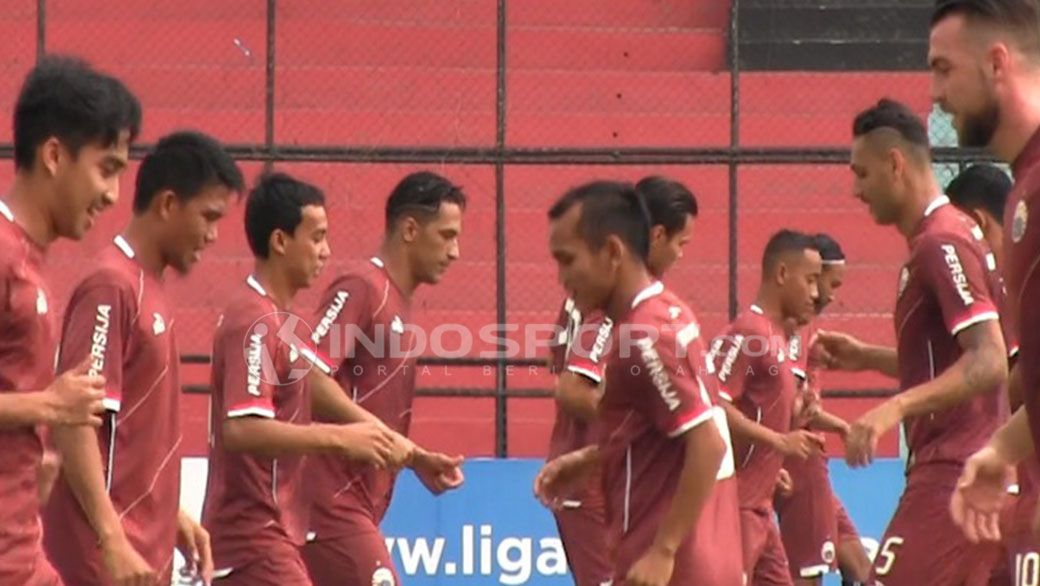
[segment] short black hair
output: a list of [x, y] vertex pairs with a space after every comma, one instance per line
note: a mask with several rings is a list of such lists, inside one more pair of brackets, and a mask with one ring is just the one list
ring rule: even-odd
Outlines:
[[888, 130], [897, 133], [902, 140], [913, 146], [923, 150], [927, 156], [929, 149], [929, 139], [927, 129], [922, 119], [903, 103], [887, 98], [882, 98], [874, 106], [859, 113], [854, 119], [852, 132], [855, 139], [875, 132], [879, 130]]
[[649, 232], [651, 225], [650, 214], [643, 198], [631, 183], [611, 181], [594, 181], [571, 189], [558, 199], [550, 209], [548, 215], [550, 220], [559, 219], [576, 205], [582, 204], [578, 226], [579, 234], [592, 250], [599, 250], [606, 242], [609, 235], [616, 235], [644, 265], [649, 257]]
[[932, 14], [931, 23], [932, 28], [946, 18], [956, 15], [962, 15], [969, 23], [979, 23], [1012, 33], [1019, 47], [1035, 56], [1040, 55], [1040, 8], [1035, 0], [937, 0]]
[[398, 221], [405, 216], [411, 216], [422, 225], [437, 216], [443, 203], [454, 203], [464, 210], [466, 206], [466, 197], [461, 188], [442, 176], [429, 171], [419, 171], [408, 175], [397, 184], [387, 200], [385, 208], [386, 233], [392, 232]]
[[789, 253], [800, 252], [807, 250], [817, 250], [813, 237], [799, 231], [787, 229], [781, 229], [770, 237], [763, 253], [762, 262], [762, 269], [764, 273], [769, 273], [775, 268], [781, 256]]
[[134, 214], [141, 214], [147, 210], [158, 193], [170, 189], [181, 201], [188, 201], [210, 186], [220, 185], [240, 194], [244, 185], [242, 173], [233, 159], [215, 139], [202, 133], [193, 131], [179, 131], [161, 138], [154, 148], [143, 160], [137, 174], [133, 208]]
[[812, 236], [815, 249], [820, 253], [823, 264], [840, 264], [845, 262], [846, 257], [839, 243], [831, 236], [825, 233], [818, 233]]
[[1005, 206], [1012, 187], [1012, 182], [1008, 175], [997, 166], [989, 164], [976, 164], [963, 171], [950, 182], [946, 189], [946, 193], [954, 205], [964, 210], [977, 209], [984, 209], [1002, 226]]
[[121, 132], [128, 131], [132, 142], [138, 137], [141, 124], [141, 107], [139, 101], [120, 80], [91, 68], [86, 62], [72, 57], [55, 56], [42, 59], [27, 75], [16, 101], [13, 124], [15, 165], [17, 169], [32, 169], [37, 148], [51, 137], [57, 137], [75, 156], [86, 144], [95, 143], [108, 147], [117, 141]]
[[635, 186], [636, 191], [642, 196], [646, 204], [652, 224], [663, 226], [667, 235], [672, 236], [685, 226], [688, 216], [696, 217], [698, 213], [698, 207], [696, 199], [692, 192], [682, 183], [660, 176], [649, 176], [639, 181]]
[[265, 259], [269, 257], [269, 240], [276, 229], [291, 235], [302, 221], [302, 209], [309, 205], [325, 207], [325, 194], [317, 187], [280, 172], [275, 172], [262, 175], [248, 195], [245, 213], [245, 226], [247, 238], [253, 254], [258, 258]]

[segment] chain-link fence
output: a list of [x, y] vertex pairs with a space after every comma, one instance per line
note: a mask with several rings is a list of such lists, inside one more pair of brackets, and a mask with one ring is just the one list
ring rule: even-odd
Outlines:
[[[633, 179], [657, 172], [682, 180], [697, 194], [701, 209], [694, 242], [667, 281], [698, 310], [706, 331], [715, 333], [755, 294], [761, 250], [770, 233], [782, 227], [831, 232], [850, 256], [849, 278], [826, 323], [881, 343], [892, 341], [891, 310], [905, 245], [894, 231], [876, 227], [851, 193], [847, 150], [853, 114], [885, 95], [905, 101], [924, 116], [931, 112], [921, 44], [927, 35], [927, 2], [824, 0], [617, 0], [392, 0], [213, 0], [96, 2], [92, 0], [9, 0], [0, 19], [0, 109], [11, 112], [20, 80], [42, 53], [73, 53], [126, 80], [144, 104], [144, 130], [135, 158], [164, 133], [186, 127], [204, 130], [227, 143], [251, 177], [268, 164], [315, 182], [329, 193], [334, 262], [327, 276], [372, 254], [381, 238], [383, 201], [396, 181], [412, 169], [432, 168], [462, 185], [471, 198], [462, 239], [462, 258], [437, 287], [422, 289], [416, 304], [420, 325], [454, 322], [476, 331], [487, 324], [552, 323], [562, 295], [546, 245], [548, 204], [566, 188], [595, 177]], [[442, 425], [467, 453], [542, 454], [552, 417], [551, 380], [539, 357], [509, 358], [476, 350], [463, 359], [426, 359], [415, 425]], [[198, 271], [171, 284], [189, 389], [203, 391], [212, 333], [228, 289], [252, 268], [238, 208]], [[130, 207], [124, 203], [95, 229], [84, 246], [59, 245], [51, 263], [62, 299], [84, 269], [85, 250], [96, 251], [126, 220]], [[956, 151], [948, 121], [930, 115], [942, 185], [969, 156]], [[831, 395], [882, 394], [888, 384], [876, 379], [837, 376], [826, 379]], [[10, 126], [0, 127], [0, 157], [11, 159]], [[124, 197], [130, 196], [133, 168], [124, 181]], [[0, 181], [9, 181], [12, 164], [0, 170]]]

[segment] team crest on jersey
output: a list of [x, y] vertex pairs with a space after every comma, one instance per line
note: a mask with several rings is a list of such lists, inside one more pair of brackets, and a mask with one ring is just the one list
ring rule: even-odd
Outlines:
[[901, 270], [899, 277], [898, 287], [897, 292], [897, 297], [901, 297], [905, 291], [908, 285], [910, 277], [910, 272], [908, 267], [904, 266]]
[[152, 314], [154, 319], [153, 324], [153, 335], [158, 336], [166, 331], [166, 326], [163, 317], [158, 313], [156, 312]]
[[790, 339], [788, 347], [788, 354], [793, 361], [798, 361], [801, 351], [802, 342], [801, 339], [801, 334], [796, 334]]
[[672, 321], [676, 320], [680, 315], [682, 311], [679, 306], [669, 306], [669, 316]]
[[47, 300], [46, 295], [42, 289], [38, 289], [37, 293], [36, 306], [36, 310], [38, 315], [45, 315], [48, 311], [48, 304]]
[[824, 542], [821, 551], [821, 558], [827, 565], [833, 564], [836, 558], [836, 549], [834, 543], [829, 540]]
[[1013, 243], [1018, 243], [1024, 235], [1027, 227], [1028, 212], [1028, 208], [1025, 201], [1019, 201], [1015, 209], [1011, 234]]
[[392, 331], [398, 334], [404, 334], [404, 329], [403, 322], [399, 316], [395, 315], [391, 322], [390, 326]]
[[395, 582], [393, 574], [389, 568], [381, 567], [375, 570], [372, 577], [372, 586], [395, 586]]

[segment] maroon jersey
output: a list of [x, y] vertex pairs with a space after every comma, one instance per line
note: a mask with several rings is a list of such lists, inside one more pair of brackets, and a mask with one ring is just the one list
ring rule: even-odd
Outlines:
[[[58, 365], [59, 373], [74, 367], [91, 356], [91, 373], [102, 374], [106, 380], [105, 414], [103, 427], [98, 431], [106, 488], [131, 544], [158, 573], [165, 584], [169, 582], [176, 536], [180, 486], [179, 359], [174, 334], [174, 322], [165, 297], [163, 282], [140, 266], [130, 245], [119, 235], [114, 245], [102, 254], [97, 268], [76, 287], [65, 315]], [[69, 484], [60, 475], [44, 511], [45, 549], [66, 584], [107, 584], [96, 544], [98, 539]]]
[[[798, 382], [787, 357], [787, 339], [781, 327], [771, 322], [757, 305], [752, 305], [749, 309], [738, 316], [714, 343], [709, 356], [714, 365], [721, 397], [732, 402], [746, 417], [781, 434], [790, 432]], [[763, 511], [771, 511], [776, 480], [785, 458], [780, 452], [767, 446], [759, 445], [737, 438], [735, 442], [735, 459], [737, 463], [741, 507]]]
[[1040, 130], [1037, 130], [1012, 165], [1015, 182], [1005, 210], [1004, 239], [1006, 265], [1003, 269], [1009, 298], [1008, 314], [1019, 339], [1019, 364], [1024, 403], [1027, 409], [1034, 444], [1040, 445], [1040, 302], [1040, 240]]
[[259, 282], [250, 276], [222, 315], [215, 334], [211, 383], [211, 415], [209, 471], [202, 521], [211, 535], [215, 567], [219, 570], [239, 568], [265, 556], [268, 548], [280, 548], [287, 542], [297, 546], [304, 544], [308, 509], [303, 492], [303, 455], [287, 455], [273, 458], [226, 450], [223, 446], [223, 422], [228, 418], [254, 416], [302, 425], [310, 424], [310, 398], [305, 377], [306, 365], [298, 354], [299, 320], [278, 309]]
[[[362, 270], [339, 277], [328, 288], [321, 303], [312, 339], [316, 346], [326, 372], [332, 372], [343, 390], [358, 404], [379, 418], [392, 429], [407, 436], [410, 426], [416, 374], [415, 334], [409, 323], [410, 305], [408, 298], [393, 282], [380, 259], [374, 257]], [[367, 526], [380, 524], [391, 500], [396, 473], [330, 455], [320, 455], [309, 459], [307, 478], [314, 497], [310, 527], [316, 539], [350, 533], [357, 523], [365, 521]]]
[[[560, 335], [551, 349], [554, 372], [559, 373], [567, 371], [583, 377], [598, 387], [602, 381], [602, 364], [608, 345], [613, 322], [599, 311], [584, 317], [575, 306], [573, 300], [567, 299], [561, 309], [559, 321]], [[547, 459], [551, 460], [559, 456], [582, 448], [594, 443], [589, 424], [570, 415], [557, 405], [555, 421], [551, 435]], [[602, 496], [595, 486], [590, 486], [571, 497], [574, 502], [570, 505], [602, 506]]]
[[[658, 281], [636, 296], [629, 314], [614, 326], [628, 346], [620, 341], [611, 352], [607, 364], [605, 393], [600, 404], [600, 451], [608, 521], [615, 548], [615, 579], [623, 579], [631, 566], [647, 552], [674, 496], [684, 464], [685, 447], [680, 438], [693, 427], [712, 421], [729, 446], [729, 435], [724, 414], [702, 380], [707, 370], [699, 337], [699, 325], [688, 307]], [[676, 554], [672, 585], [701, 584], [735, 586], [742, 583], [741, 541], [731, 448], [727, 452], [717, 476], [718, 481], [698, 523]]]
[[[15, 222], [14, 216], [4, 203], [0, 201], [0, 392], [26, 392], [41, 391], [53, 381], [56, 342], [48, 289], [40, 272], [45, 253]], [[41, 531], [38, 518], [37, 471], [43, 454], [42, 443], [34, 427], [0, 429], [0, 517], [0, 584], [26, 584], [38, 566], [49, 567], [40, 548]]]
[[[994, 257], [982, 237], [981, 230], [965, 215], [950, 204], [943, 195], [932, 202], [909, 241], [910, 258], [901, 271], [894, 319], [897, 336], [900, 390], [906, 390], [935, 378], [957, 361], [962, 353], [955, 336], [972, 325], [991, 320], [998, 320], [998, 305], [1002, 295], [1002, 286]], [[910, 453], [909, 466], [927, 462], [961, 462], [982, 447], [1007, 416], [1007, 402], [1002, 388], [996, 388], [946, 410], [904, 420]]]

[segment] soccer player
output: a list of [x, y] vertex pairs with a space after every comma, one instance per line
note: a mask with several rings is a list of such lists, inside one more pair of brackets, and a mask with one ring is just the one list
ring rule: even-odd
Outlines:
[[[410, 315], [412, 294], [422, 284], [436, 285], [450, 265], [459, 258], [459, 240], [466, 197], [459, 187], [433, 172], [421, 171], [405, 176], [390, 194], [385, 207], [386, 232], [380, 250], [363, 269], [341, 275], [327, 288], [316, 316], [313, 339], [326, 372], [333, 372], [344, 396], [348, 396], [398, 435], [407, 437], [410, 427], [417, 363]], [[307, 543], [302, 551], [314, 585], [357, 585], [401, 583], [379, 528], [389, 506], [396, 478], [395, 470], [363, 466], [330, 456], [309, 458], [307, 476], [314, 497]], [[451, 457], [412, 446], [412, 458], [408, 463], [423, 485], [435, 495], [462, 485], [461, 456]]]
[[[832, 490], [826, 456], [821, 452], [815, 452], [806, 459], [787, 457], [783, 463], [792, 481], [792, 494], [777, 496], [774, 500], [781, 536], [794, 583], [800, 585], [819, 584], [823, 575], [837, 566], [846, 582], [866, 582], [871, 564], [856, 529], [843, 505]], [[837, 433], [843, 437], [847, 434], [848, 424], [841, 418], [824, 410], [821, 403], [818, 359], [812, 354], [817, 328], [814, 319], [790, 340], [788, 354], [796, 377], [801, 379], [804, 415], [799, 425], [813, 430]], [[816, 234], [813, 238], [815, 248], [821, 253], [822, 265], [814, 314], [818, 317], [834, 299], [845, 278], [846, 258], [838, 242], [826, 234]]]
[[49, 289], [40, 272], [49, 245], [58, 238], [81, 239], [102, 211], [117, 202], [120, 176], [126, 168], [130, 143], [137, 135], [141, 119], [140, 104], [121, 82], [75, 59], [51, 57], [43, 60], [28, 74], [18, 96], [14, 114], [15, 179], [0, 205], [0, 430], [0, 585], [49, 586], [61, 583], [40, 547], [38, 472], [44, 448], [36, 426], [99, 425], [105, 381], [85, 360], [55, 380], [54, 365], [57, 337]]
[[923, 122], [904, 105], [885, 99], [855, 117], [851, 163], [855, 196], [867, 205], [876, 224], [895, 226], [907, 240], [910, 255], [899, 275], [894, 321], [897, 349], [868, 345], [843, 334], [821, 333], [818, 339], [823, 346], [831, 366], [848, 370], [873, 369], [898, 379], [901, 393], [870, 410], [852, 425], [846, 440], [846, 460], [854, 467], [872, 463], [879, 438], [902, 421], [905, 427], [909, 452], [906, 487], [875, 558], [872, 577], [888, 586], [928, 584], [937, 586], [985, 583], [992, 563], [992, 550], [971, 545], [955, 527], [947, 508], [965, 459], [981, 447], [1008, 414], [1002, 388], [1007, 374], [1006, 352], [997, 310], [1002, 291], [996, 264], [979, 228], [941, 194], [931, 167], [928, 136]]
[[555, 503], [597, 473], [601, 474], [606, 500], [610, 547], [613, 554], [613, 583], [629, 586], [675, 586], [697, 584], [740, 586], [743, 582], [733, 458], [725, 417], [703, 378], [710, 370], [704, 358], [699, 325], [690, 308], [652, 276], [647, 266], [651, 221], [644, 202], [631, 184], [595, 181], [567, 192], [550, 210], [550, 249], [557, 263], [562, 284], [583, 312], [601, 311], [614, 322], [615, 343], [605, 365], [605, 389], [598, 406], [598, 443], [556, 458], [543, 468], [535, 480], [535, 494], [546, 504]]
[[[602, 363], [613, 323], [599, 312], [584, 316], [569, 297], [561, 309], [558, 325], [564, 335], [551, 350], [554, 372], [558, 373], [556, 385], [556, 414], [547, 461], [595, 443], [588, 424], [595, 419], [598, 402], [602, 394]], [[610, 580], [612, 569], [607, 549], [605, 512], [602, 489], [592, 481], [563, 500], [553, 512], [571, 572], [578, 586], [597, 586]], [[662, 177], [650, 176], [637, 183], [636, 189], [646, 203], [652, 222], [648, 265], [651, 275], [658, 280], [682, 255], [683, 249], [691, 238], [698, 205], [692, 193], [681, 183]]]
[[174, 547], [180, 543], [189, 568], [209, 582], [213, 570], [207, 534], [179, 508], [181, 430], [179, 420], [181, 390], [178, 372], [179, 355], [174, 334], [174, 317], [165, 293], [166, 268], [186, 275], [217, 236], [217, 223], [224, 215], [232, 194], [242, 190], [242, 176], [234, 161], [214, 139], [195, 132], [179, 132], [162, 138], [138, 168], [131, 223], [98, 258], [96, 267], [77, 285], [66, 311], [57, 371], [69, 370], [88, 357], [92, 371], [106, 377], [105, 420], [99, 432], [83, 427], [54, 429], [52, 437], [64, 464], [55, 488], [44, 509], [45, 550], [66, 584], [87, 585], [170, 582]]
[[734, 435], [739, 490], [743, 564], [750, 585], [784, 585], [792, 583], [788, 562], [774, 517], [773, 494], [785, 457], [807, 458], [823, 449], [823, 437], [805, 429], [791, 429], [798, 384], [787, 349], [787, 323], [808, 324], [814, 312], [822, 264], [821, 257], [810, 235], [782, 229], [770, 238], [763, 253], [761, 283], [754, 303], [737, 317], [712, 345], [708, 359], [713, 363], [723, 407]]
[[[1035, 459], [1028, 458], [1018, 465], [1015, 477], [1017, 481], [1007, 490], [1016, 496], [1001, 520], [1001, 552], [989, 584], [993, 586], [1014, 586], [1022, 581], [1012, 576], [1024, 576], [1026, 569], [1024, 565], [1031, 558], [1040, 561], [1040, 548], [1030, 526], [1037, 505], [1038, 491], [1040, 487], [1040, 467]], [[946, 192], [952, 203], [975, 220], [982, 230], [997, 259], [998, 270], [1003, 266], [1003, 217], [1008, 196], [1012, 188], [1011, 180], [1003, 170], [988, 164], [976, 164], [961, 173], [947, 186]], [[1016, 338], [1008, 324], [1003, 324], [1008, 354], [1009, 366], [1013, 369], [1018, 350]], [[1021, 388], [1016, 385], [1008, 388], [1016, 394], [1009, 397], [1011, 410], [1016, 410], [1022, 406]]]
[[221, 317], [215, 334], [212, 373], [211, 446], [203, 522], [211, 536], [216, 582], [224, 586], [245, 585], [295, 586], [311, 584], [298, 549], [305, 537], [308, 505], [303, 484], [303, 455], [325, 453], [382, 466], [390, 461], [395, 441], [389, 432], [369, 422], [350, 425], [311, 424], [311, 408], [328, 400], [315, 398], [325, 387], [308, 385], [312, 351], [307, 346], [306, 322], [289, 312], [296, 293], [314, 283], [329, 256], [324, 194], [317, 188], [279, 172], [262, 177], [248, 196], [245, 214], [246, 236], [255, 258], [255, 269], [232, 298]]

